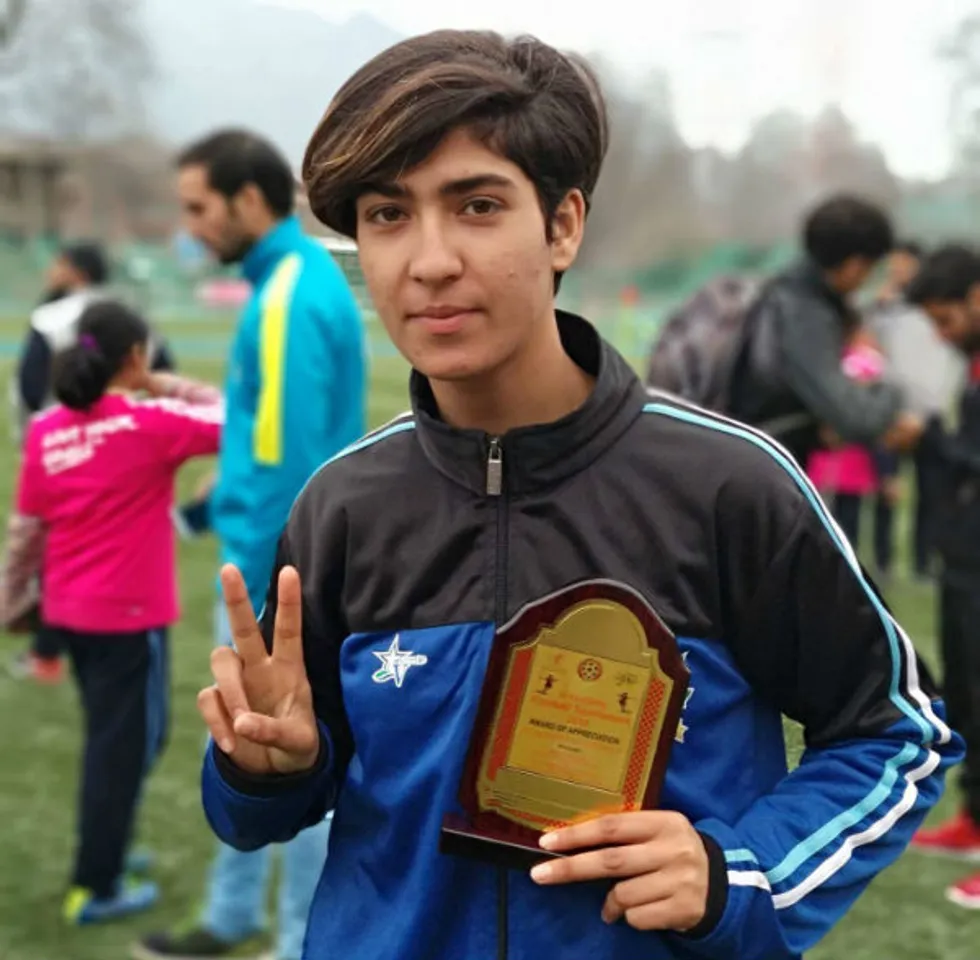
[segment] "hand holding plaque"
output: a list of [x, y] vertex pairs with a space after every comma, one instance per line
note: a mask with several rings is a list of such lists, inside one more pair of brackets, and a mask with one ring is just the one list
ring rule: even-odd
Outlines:
[[606, 814], [656, 808], [689, 677], [673, 635], [643, 598], [631, 589], [608, 580], [579, 583], [526, 607], [512, 622], [499, 629], [492, 648], [460, 789], [461, 814], [449, 814], [443, 822], [442, 852], [477, 857], [520, 869], [550, 856], [538, 846], [542, 834]]

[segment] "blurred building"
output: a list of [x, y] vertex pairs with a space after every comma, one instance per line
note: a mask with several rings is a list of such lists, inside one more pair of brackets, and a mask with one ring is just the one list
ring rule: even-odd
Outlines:
[[46, 141], [20, 138], [0, 138], [0, 235], [4, 239], [23, 242], [56, 236], [60, 233], [61, 178], [66, 168], [66, 154], [54, 145]]

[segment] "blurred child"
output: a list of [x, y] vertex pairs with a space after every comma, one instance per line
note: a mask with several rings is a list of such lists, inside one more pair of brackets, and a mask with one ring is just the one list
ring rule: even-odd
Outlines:
[[[830, 495], [832, 508], [838, 523], [852, 544], [858, 544], [861, 508], [864, 498], [878, 491], [880, 482], [874, 455], [868, 447], [860, 444], [843, 444], [830, 449], [815, 451], [809, 458], [807, 470], [815, 486], [822, 492]], [[879, 379], [885, 371], [885, 359], [872, 335], [865, 329], [858, 325], [846, 343], [842, 360], [842, 370], [850, 379], [867, 383]]]
[[162, 750], [168, 726], [168, 627], [179, 617], [172, 510], [176, 471], [191, 457], [217, 454], [224, 413], [221, 396], [215, 389], [149, 370], [147, 323], [120, 303], [102, 300], [87, 306], [80, 320], [77, 342], [56, 356], [53, 371], [58, 404], [31, 420], [25, 442], [15, 509], [11, 517], [7, 561], [0, 575], [0, 624], [16, 616], [42, 568], [41, 615], [70, 656], [85, 716], [85, 742], [81, 789], [79, 835], [72, 886], [64, 905], [65, 920], [77, 924], [102, 922], [151, 907], [159, 896], [154, 883], [129, 881], [123, 868], [144, 778]]

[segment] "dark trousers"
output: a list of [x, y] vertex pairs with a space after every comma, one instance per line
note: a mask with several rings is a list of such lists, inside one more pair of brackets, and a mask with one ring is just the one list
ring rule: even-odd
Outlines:
[[34, 633], [31, 644], [31, 652], [40, 659], [57, 659], [63, 652], [59, 631], [42, 623]]
[[961, 776], [961, 785], [966, 807], [975, 822], [980, 825], [980, 576], [975, 583], [957, 581], [943, 583], [940, 596], [940, 634], [943, 663], [943, 689], [949, 725], [963, 736], [966, 742], [966, 757]]
[[[911, 555], [914, 574], [925, 576], [931, 572], [935, 553], [935, 512], [942, 494], [943, 463], [932, 458], [931, 451], [919, 449], [913, 456], [915, 487], [911, 524], [912, 539]], [[875, 560], [878, 568], [886, 572], [890, 570], [894, 554], [894, 524], [895, 510], [880, 493], [875, 504], [874, 537]]]
[[90, 889], [99, 897], [111, 896], [117, 891], [133, 830], [136, 811], [145, 779], [165, 745], [169, 724], [169, 653], [166, 629], [135, 633], [98, 635], [59, 630], [59, 638], [70, 657], [80, 692], [85, 720], [85, 738], [79, 801], [79, 822], [73, 885]]
[[929, 447], [916, 450], [913, 458], [916, 482], [916, 490], [913, 520], [913, 560], [915, 572], [920, 575], [928, 575], [932, 568], [932, 562], [935, 550], [935, 515], [943, 494], [943, 485], [946, 466]]
[[860, 518], [862, 503], [862, 496], [854, 494], [843, 494], [839, 493], [834, 496], [833, 507], [833, 513], [839, 525], [853, 546], [857, 550], [858, 540], [860, 529]]
[[875, 497], [874, 526], [874, 551], [875, 563], [878, 570], [884, 573], [890, 572], [894, 554], [894, 518], [895, 510], [884, 495], [880, 493]]

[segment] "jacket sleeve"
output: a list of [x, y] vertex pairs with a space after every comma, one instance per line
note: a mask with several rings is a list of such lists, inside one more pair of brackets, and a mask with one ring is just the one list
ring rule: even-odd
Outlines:
[[928, 452], [934, 459], [942, 464], [950, 475], [949, 479], [980, 475], [980, 439], [962, 432], [954, 433], [947, 432], [944, 427], [941, 418], [937, 416], [928, 421], [919, 446], [920, 451]]
[[163, 373], [175, 373], [177, 369], [176, 359], [166, 339], [156, 333], [153, 338], [153, 351], [150, 364], [152, 372]]
[[290, 564], [298, 569], [303, 587], [303, 641], [305, 662], [321, 736], [320, 758], [311, 772], [293, 777], [254, 777], [241, 772], [212, 742], [207, 752], [202, 777], [203, 804], [209, 824], [220, 839], [239, 850], [253, 850], [271, 843], [285, 842], [305, 828], [320, 822], [333, 807], [355, 747], [343, 702], [340, 673], [340, 649], [347, 632], [340, 610], [342, 578], [343, 536], [342, 517], [315, 519], [309, 497], [300, 497], [280, 544], [265, 607], [260, 619], [267, 646], [272, 647], [279, 570]]
[[[288, 257], [269, 283], [260, 304], [258, 350], [259, 389], [253, 438], [253, 456], [259, 466], [305, 470], [304, 478], [320, 466], [324, 459], [363, 436], [366, 428], [366, 353], [362, 323], [353, 297], [342, 276], [303, 271]], [[307, 386], [314, 384], [319, 394], [312, 404]]]
[[832, 428], [844, 441], [870, 443], [883, 436], [900, 410], [901, 393], [897, 386], [885, 380], [873, 383], [859, 383], [845, 376], [841, 369], [842, 341], [839, 321], [830, 310], [820, 305], [801, 301], [789, 302], [785, 296], [777, 293], [770, 308], [775, 310], [785, 381], [807, 409], [819, 422]]
[[870, 882], [902, 853], [918, 825], [942, 793], [945, 771], [964, 756], [963, 742], [944, 723], [944, 708], [911, 643], [863, 573], [854, 554], [812, 488], [784, 453], [773, 445], [769, 454], [781, 464], [783, 476], [768, 484], [739, 481], [719, 501], [719, 526], [726, 531], [722, 556], [726, 619], [734, 625], [733, 654], [755, 695], [802, 725], [806, 748], [798, 767], [730, 822], [713, 819], [694, 824], [722, 848], [727, 866], [728, 898], [722, 917], [712, 932], [685, 945], [696, 954], [714, 960], [775, 960], [796, 957], [810, 949], [836, 924]]
[[48, 394], [51, 368], [51, 349], [45, 337], [32, 327], [29, 331], [23, 347], [18, 366], [18, 387], [21, 401], [26, 411], [33, 414], [40, 411]]

